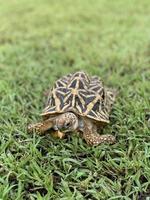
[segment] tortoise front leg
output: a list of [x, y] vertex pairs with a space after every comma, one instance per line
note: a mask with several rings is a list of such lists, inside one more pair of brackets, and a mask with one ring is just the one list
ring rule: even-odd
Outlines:
[[[43, 134], [48, 130], [53, 127], [53, 122], [49, 120], [47, 120], [45, 121], [33, 124], [30, 124], [27, 129], [28, 129], [28, 132], [34, 132], [34, 131], [40, 134]], [[56, 130], [56, 131], [51, 132], [51, 134], [54, 138], [58, 138], [62, 139], [65, 135], [64, 133], [59, 131], [60, 130]]]
[[89, 121], [87, 121], [87, 124], [86, 122], [83, 130], [83, 137], [88, 144], [91, 145], [98, 145], [102, 143], [107, 143], [111, 144], [115, 143], [116, 139], [113, 135], [100, 135], [97, 133], [97, 129], [96, 125], [93, 124]]
[[43, 120], [45, 121], [37, 123], [33, 124], [30, 124], [27, 128], [28, 132], [33, 132], [33, 131], [37, 132], [41, 134], [48, 130], [49, 129], [53, 127], [53, 121], [50, 119], [46, 119], [48, 120]]
[[84, 132], [83, 135], [83, 137], [87, 143], [87, 144], [92, 145], [98, 145], [102, 143], [107, 143], [111, 144], [115, 143], [116, 140], [114, 136], [112, 135], [99, 135], [98, 133]]

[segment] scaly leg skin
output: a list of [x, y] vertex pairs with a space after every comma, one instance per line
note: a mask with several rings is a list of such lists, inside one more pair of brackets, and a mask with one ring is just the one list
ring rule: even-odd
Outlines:
[[29, 133], [30, 132], [33, 132], [34, 131], [40, 134], [42, 134], [49, 129], [53, 127], [53, 124], [52, 120], [48, 119], [49, 120], [45, 120], [45, 121], [33, 124], [30, 124], [27, 129]]
[[114, 136], [112, 135], [99, 135], [97, 132], [97, 128], [95, 124], [95, 127], [92, 123], [88, 122], [87, 124], [86, 122], [83, 132], [83, 137], [88, 144], [91, 145], [98, 145], [102, 143], [107, 143], [111, 144], [115, 143], [116, 140]]
[[[48, 119], [49, 120], [45, 120], [45, 121], [34, 124], [30, 124], [27, 129], [28, 129], [28, 132], [32, 132], [36, 131], [35, 132], [40, 134], [41, 135], [45, 133], [48, 129], [52, 128], [54, 124], [52, 120]], [[55, 138], [57, 138], [62, 139], [65, 135], [64, 133], [59, 131], [59, 130], [55, 131], [50, 134]]]

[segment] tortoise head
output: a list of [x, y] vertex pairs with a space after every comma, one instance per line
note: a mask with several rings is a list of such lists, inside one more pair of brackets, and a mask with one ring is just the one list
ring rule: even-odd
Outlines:
[[69, 132], [74, 131], [78, 128], [79, 123], [78, 118], [74, 113], [70, 112], [66, 112], [66, 113], [61, 114], [56, 117], [53, 128], [55, 129], [53, 130], [59, 130], [65, 133], [65, 132]]

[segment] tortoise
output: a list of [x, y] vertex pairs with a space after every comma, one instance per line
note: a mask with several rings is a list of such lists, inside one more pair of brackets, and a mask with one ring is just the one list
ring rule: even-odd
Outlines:
[[41, 133], [45, 133], [50, 130], [56, 131], [60, 138], [68, 132], [72, 132], [76, 131], [81, 133], [85, 141], [90, 145], [97, 145], [105, 142], [111, 144], [115, 142], [115, 136], [106, 134], [102, 135], [98, 134], [98, 131], [102, 129], [105, 125], [109, 123], [109, 117], [112, 106], [115, 100], [116, 92], [109, 88], [105, 87], [101, 79], [97, 76], [90, 76], [84, 72], [80, 71], [75, 73], [64, 76], [56, 81], [52, 89], [50, 90], [47, 101], [46, 106], [41, 115], [43, 116], [43, 121], [38, 123], [32, 124], [28, 126], [28, 131], [31, 132], [35, 131]]

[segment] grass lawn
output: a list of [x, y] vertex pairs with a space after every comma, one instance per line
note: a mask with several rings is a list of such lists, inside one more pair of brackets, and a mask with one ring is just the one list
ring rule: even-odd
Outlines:
[[[0, 0], [0, 200], [48, 200], [52, 199], [71, 200], [115, 200], [145, 200], [150, 194], [150, 132], [148, 128], [148, 119], [150, 111], [149, 97], [150, 92], [150, 0], [128, 0], [124, 1], [120, 0], [113, 1], [99, 0], [65, 0], [61, 1], [55, 0], [4, 0]], [[91, 75], [97, 75], [103, 79], [106, 85], [117, 88], [118, 92], [117, 100], [110, 118], [112, 122], [102, 132], [116, 135], [117, 143], [113, 145], [104, 144], [97, 147], [90, 147], [80, 138], [75, 134], [63, 140], [57, 140], [48, 135], [41, 137], [35, 134], [28, 134], [26, 128], [28, 123], [40, 120], [40, 116], [45, 100], [44, 92], [53, 84], [55, 80], [65, 74], [83, 69]]]

